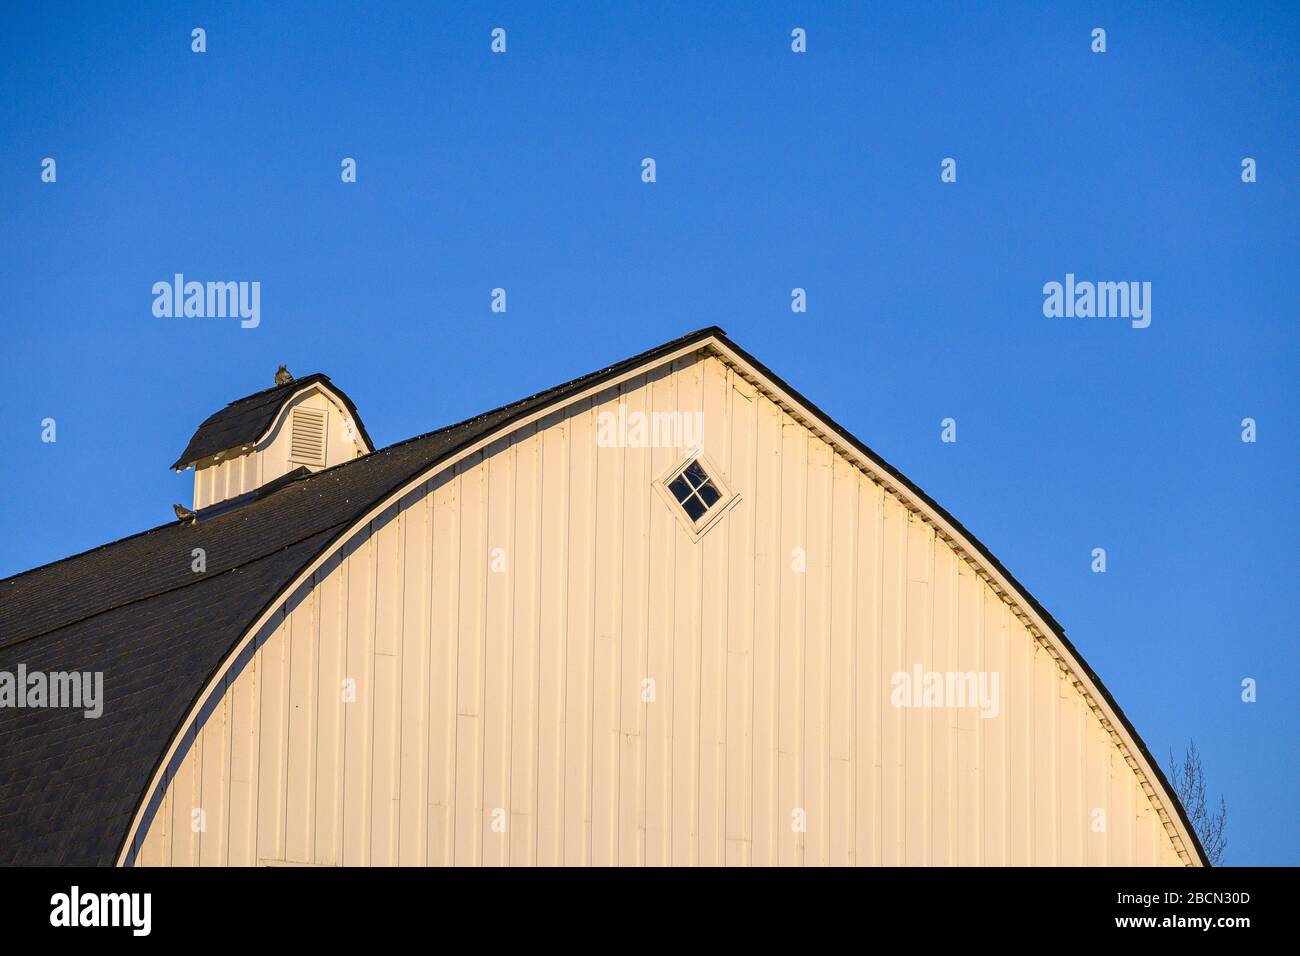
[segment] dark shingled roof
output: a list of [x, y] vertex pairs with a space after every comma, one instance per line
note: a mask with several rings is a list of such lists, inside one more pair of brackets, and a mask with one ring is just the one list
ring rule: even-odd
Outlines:
[[[592, 385], [693, 343], [716, 337], [882, 468], [883, 472], [933, 508], [1018, 590], [1078, 661], [1130, 733], [1182, 819], [1202, 863], [1207, 863], [1197, 835], [1140, 736], [1054, 619], [975, 537], [920, 489], [713, 326], [693, 333], [606, 368], [460, 423], [385, 448], [342, 465], [261, 489], [240, 506], [204, 509], [196, 521], [175, 522], [0, 581], [0, 671], [103, 671], [103, 715], [87, 720], [79, 710], [0, 708], [0, 865], [114, 865], [135, 811], [180, 724], [209, 680], [250, 626], [308, 564], [383, 498], [459, 450], [537, 410], [560, 403]], [[273, 394], [281, 403], [293, 388], [282, 386], [241, 400], [203, 424], [191, 447], [209, 424], [236, 405]], [[206, 572], [191, 571], [191, 550], [206, 550]]]
[[269, 429], [286, 401], [302, 387], [315, 383], [322, 383], [343, 401], [368, 448], [375, 448], [350, 398], [330, 382], [329, 377], [322, 373], [315, 373], [233, 401], [203, 421], [172, 468], [179, 470], [211, 455], [257, 441]]

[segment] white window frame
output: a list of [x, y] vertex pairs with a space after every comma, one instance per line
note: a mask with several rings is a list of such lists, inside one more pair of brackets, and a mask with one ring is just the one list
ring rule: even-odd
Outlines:
[[[720, 519], [740, 501], [741, 495], [730, 487], [722, 471], [701, 449], [694, 449], [653, 482], [656, 492], [673, 513], [681, 526], [693, 542], [698, 542], [705, 534], [719, 523]], [[698, 460], [720, 496], [720, 500], [707, 510], [698, 523], [693, 521], [667, 486], [693, 462]]]

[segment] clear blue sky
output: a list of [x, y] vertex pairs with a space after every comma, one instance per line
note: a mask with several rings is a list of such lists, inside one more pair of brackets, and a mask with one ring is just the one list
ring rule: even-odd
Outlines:
[[[949, 508], [1064, 625], [1161, 761], [1194, 737], [1230, 810], [1228, 863], [1300, 863], [1300, 707], [1297, 703], [1297, 452], [1300, 7], [1286, 3], [1148, 4], [567, 4], [558, 12], [536, 4], [28, 4], [0, 13], [0, 430], [4, 451], [0, 575], [11, 574], [171, 520], [170, 502], [189, 502], [191, 477], [167, 471], [198, 422], [227, 401], [269, 385], [275, 366], [329, 373], [355, 400], [376, 442], [386, 445], [584, 373], [700, 326], [716, 323]], [[196, 279], [261, 281], [261, 326], [246, 330], [230, 319], [155, 319], [150, 286], [178, 271]], [[1044, 318], [1042, 285], [1070, 272], [1082, 279], [1152, 282], [1152, 326], [1138, 331], [1121, 319]], [[790, 313], [790, 289], [807, 288], [808, 313]], [[340, 183], [341, 158], [357, 159], [358, 183]], [[489, 32], [507, 29], [507, 54], [489, 53]], [[507, 289], [508, 313], [490, 312], [490, 289]], [[942, 418], [958, 420], [957, 444], [940, 443]], [[1242, 678], [1258, 680], [1258, 703], [1239, 701]], [[1240, 441], [1241, 418], [1258, 420], [1258, 443]], [[1107, 574], [1089, 572], [1093, 547], [1108, 551]], [[790, 30], [807, 29], [808, 53], [791, 53]], [[942, 158], [958, 160], [958, 182], [940, 183]], [[1258, 160], [1258, 183], [1241, 182], [1242, 157]], [[206, 28], [208, 53], [190, 52], [194, 26]], [[1107, 52], [1091, 53], [1091, 28], [1107, 29]], [[640, 182], [645, 156], [657, 159], [657, 183]], [[57, 443], [40, 442], [43, 418], [57, 420]], [[57, 160], [57, 183], [40, 181], [45, 156]]]

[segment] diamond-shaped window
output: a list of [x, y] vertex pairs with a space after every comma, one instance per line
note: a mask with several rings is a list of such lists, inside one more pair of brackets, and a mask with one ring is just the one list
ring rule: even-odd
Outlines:
[[736, 498], [726, 486], [716, 469], [697, 452], [673, 469], [661, 483], [661, 487], [680, 508], [687, 527], [693, 537], [698, 537]]

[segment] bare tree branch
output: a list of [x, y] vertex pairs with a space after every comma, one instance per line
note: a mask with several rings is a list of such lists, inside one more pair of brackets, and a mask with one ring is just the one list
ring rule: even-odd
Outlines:
[[1198, 836], [1210, 865], [1219, 865], [1227, 845], [1225, 833], [1227, 813], [1225, 800], [1220, 796], [1218, 811], [1211, 811], [1208, 804], [1206, 780], [1200, 754], [1193, 740], [1189, 740], [1186, 751], [1180, 764], [1175, 759], [1171, 749], [1169, 759], [1169, 781], [1182, 804], [1187, 816]]

